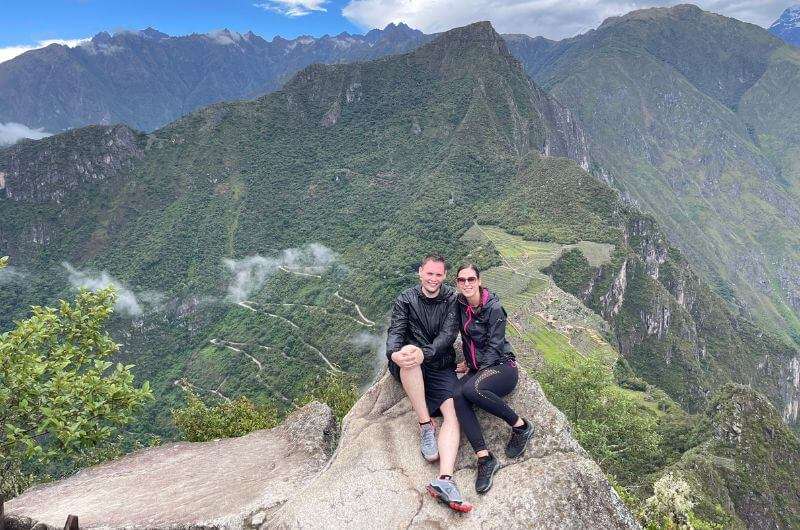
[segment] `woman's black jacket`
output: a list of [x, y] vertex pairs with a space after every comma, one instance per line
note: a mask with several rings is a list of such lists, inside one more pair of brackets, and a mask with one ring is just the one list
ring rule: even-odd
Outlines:
[[515, 358], [512, 348], [505, 335], [507, 315], [497, 296], [491, 293], [486, 288], [481, 288], [481, 304], [476, 308], [471, 308], [462, 294], [457, 297], [459, 306], [460, 328], [465, 359], [471, 370], [478, 370], [504, 362]]

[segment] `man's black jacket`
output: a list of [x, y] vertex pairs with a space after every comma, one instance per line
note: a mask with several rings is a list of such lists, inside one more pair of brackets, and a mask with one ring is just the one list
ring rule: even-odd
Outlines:
[[404, 291], [396, 298], [388, 331], [386, 354], [390, 361], [392, 354], [408, 344], [416, 345], [424, 352], [424, 365], [437, 369], [453, 368], [455, 364], [455, 353], [453, 344], [458, 333], [458, 308], [455, 293], [451, 287], [443, 284], [436, 298], [428, 298], [423, 294], [421, 286], [417, 285]]

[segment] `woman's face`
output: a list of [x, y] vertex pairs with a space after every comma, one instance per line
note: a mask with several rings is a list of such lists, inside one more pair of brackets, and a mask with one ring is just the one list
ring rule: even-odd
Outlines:
[[466, 268], [459, 272], [456, 279], [456, 284], [459, 292], [468, 298], [479, 292], [479, 288], [481, 284], [480, 279], [474, 269], [470, 268]]

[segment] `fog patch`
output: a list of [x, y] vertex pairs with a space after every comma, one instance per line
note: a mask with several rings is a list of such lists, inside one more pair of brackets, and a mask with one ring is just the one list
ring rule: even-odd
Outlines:
[[114, 278], [105, 271], [98, 272], [92, 271], [84, 271], [77, 269], [67, 262], [62, 262], [62, 266], [68, 271], [68, 281], [74, 289], [84, 289], [95, 291], [109, 287], [113, 287], [116, 292], [116, 300], [114, 308], [118, 313], [133, 317], [139, 317], [143, 315], [146, 309], [150, 311], [159, 310], [164, 307], [165, 299], [164, 294], [154, 291], [144, 291], [138, 294], [119, 281]]
[[4, 146], [13, 144], [22, 139], [29, 139], [38, 140], [52, 135], [41, 128], [33, 129], [23, 124], [11, 122], [0, 123], [0, 146]]
[[337, 255], [332, 250], [318, 243], [311, 243], [302, 247], [285, 249], [276, 257], [266, 257], [259, 255], [251, 255], [239, 260], [223, 259], [223, 264], [228, 270], [232, 277], [227, 289], [229, 299], [235, 303], [243, 301], [253, 293], [258, 291], [270, 277], [276, 273], [279, 268], [297, 274], [314, 276], [323, 274], [337, 261]]
[[271, 258], [266, 258], [259, 255], [253, 255], [240, 260], [224, 259], [223, 263], [231, 273], [233, 277], [227, 289], [229, 297], [233, 302], [240, 302], [244, 300], [252, 293], [259, 289], [272, 274], [276, 271], [279, 266], [279, 260]]
[[8, 266], [0, 270], [0, 285], [7, 284], [16, 284], [21, 282], [27, 278], [27, 274], [13, 266]]
[[[359, 350], [367, 350], [374, 355], [373, 362], [373, 377], [365, 386], [371, 385], [371, 382], [378, 378], [387, 365], [386, 348], [386, 335], [378, 335], [366, 332], [361, 332], [349, 338], [349, 342], [355, 346]], [[362, 387], [362, 392], [366, 389]]]

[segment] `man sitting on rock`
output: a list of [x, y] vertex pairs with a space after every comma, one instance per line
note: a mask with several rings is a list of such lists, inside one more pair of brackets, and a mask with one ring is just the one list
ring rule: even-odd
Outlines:
[[[455, 293], [452, 288], [443, 284], [448, 266], [441, 255], [432, 254], [424, 258], [418, 270], [420, 284], [404, 291], [396, 298], [388, 331], [387, 352], [389, 371], [402, 385], [418, 418], [420, 428], [422, 456], [429, 462], [439, 461], [439, 476], [426, 487], [431, 495], [458, 511], [469, 511], [472, 506], [464, 501], [452, 478], [460, 437], [460, 430], [453, 401], [456, 384], [454, 341], [458, 333], [458, 311]], [[437, 443], [435, 423], [431, 416], [443, 415]]]

